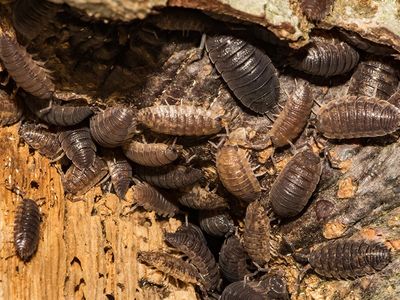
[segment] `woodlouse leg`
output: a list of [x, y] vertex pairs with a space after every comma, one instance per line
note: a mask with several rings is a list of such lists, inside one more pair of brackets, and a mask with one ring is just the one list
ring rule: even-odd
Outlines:
[[56, 162], [65, 156], [65, 152], [62, 152], [59, 156], [51, 160], [50, 159], [50, 163], [55, 163]]
[[102, 185], [104, 183], [109, 179], [111, 175], [109, 173], [96, 185]]
[[300, 272], [296, 281], [295, 290], [295, 299], [300, 293], [300, 287], [301, 283], [305, 276], [308, 271], [312, 269], [311, 265], [309, 264]]

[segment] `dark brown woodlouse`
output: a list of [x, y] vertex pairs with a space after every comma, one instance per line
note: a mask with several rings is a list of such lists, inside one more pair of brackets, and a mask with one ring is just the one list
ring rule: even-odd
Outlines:
[[24, 47], [19, 44], [16, 38], [14, 30], [7, 24], [3, 21], [0, 25], [0, 59], [10, 75], [15, 81], [19, 87], [23, 88], [27, 92], [39, 98], [46, 99], [50, 99], [54, 93], [55, 87], [48, 70], [43, 67], [43, 64], [37, 61], [33, 60], [32, 55], [29, 54]]
[[58, 10], [58, 6], [53, 3], [49, 2], [45, 0], [18, 0], [13, 4], [12, 11], [12, 19], [14, 27], [17, 31], [30, 40], [32, 40], [37, 37], [42, 30], [48, 25], [52, 18], [54, 18]]
[[213, 291], [217, 287], [220, 277], [219, 269], [214, 257], [207, 245], [204, 242], [204, 238], [193, 232], [193, 230], [185, 230], [185, 227], [181, 227], [181, 229], [174, 233], [165, 233], [164, 236], [166, 242], [178, 250], [187, 255], [191, 262], [199, 271], [204, 282], [204, 286], [207, 291]]
[[328, 77], [347, 73], [355, 67], [359, 60], [359, 54], [350, 46], [346, 43], [335, 39], [327, 40], [329, 39], [315, 39], [312, 43], [299, 50], [300, 51], [289, 59], [289, 65], [293, 68], [315, 76]]
[[123, 153], [132, 161], [136, 163], [144, 166], [148, 166], [152, 167], [161, 166], [171, 163], [179, 157], [179, 147], [162, 143], [142, 143], [135, 141], [131, 141], [126, 143], [122, 146]]
[[304, 15], [306, 16], [308, 20], [313, 21], [320, 21], [325, 18], [328, 14], [334, 2], [334, 0], [301, 0], [300, 2], [300, 6]]
[[60, 143], [58, 139], [58, 133], [54, 133], [46, 129], [42, 126], [36, 124], [30, 123], [23, 123], [19, 129], [19, 134], [22, 139], [31, 147], [36, 150], [38, 150], [40, 154], [50, 159], [55, 159], [61, 155], [63, 151]]
[[4, 90], [0, 90], [0, 127], [11, 125], [18, 122], [22, 117], [23, 113], [23, 107], [19, 98], [17, 98], [7, 94]]
[[74, 195], [81, 195], [87, 192], [98, 183], [107, 175], [108, 171], [108, 167], [106, 163], [102, 158], [96, 157], [93, 164], [90, 167], [82, 169], [77, 168], [75, 165], [71, 165], [64, 175], [62, 177], [62, 181], [65, 192]]
[[222, 35], [215, 36], [207, 36], [206, 43], [206, 49], [212, 62], [228, 86], [243, 105], [257, 113], [265, 113], [276, 105], [279, 97], [279, 81], [277, 75], [277, 71], [269, 58], [263, 51], [244, 41], [235, 37]]
[[201, 170], [192, 167], [188, 167], [181, 165], [167, 165], [167, 166], [156, 168], [143, 167], [139, 166], [135, 168], [136, 173], [145, 181], [155, 186], [167, 189], [176, 189], [188, 186], [198, 181], [203, 178], [203, 174]]
[[173, 256], [169, 254], [158, 251], [139, 251], [137, 256], [137, 260], [141, 263], [146, 264], [153, 267], [169, 276], [171, 276], [185, 283], [194, 284], [199, 284], [201, 280], [200, 275], [196, 267], [181, 259]]
[[261, 187], [251, 167], [248, 157], [247, 151], [236, 146], [229, 145], [225, 145], [218, 149], [216, 157], [216, 165], [218, 174], [221, 181], [225, 188], [232, 194], [238, 198], [247, 202], [250, 202], [259, 198], [261, 193]]
[[268, 133], [275, 148], [281, 147], [287, 145], [300, 135], [306, 125], [311, 113], [314, 99], [313, 98], [310, 90], [308, 84], [303, 84], [305, 85], [296, 86], [292, 96], [288, 99], [283, 109], [275, 121], [269, 133]]
[[320, 158], [309, 149], [302, 150], [293, 156], [281, 172], [273, 184], [270, 191], [269, 197], [272, 208], [276, 215], [282, 218], [292, 217], [297, 215], [303, 210], [311, 196], [315, 190], [320, 178], [322, 170], [322, 163]]
[[218, 263], [222, 274], [229, 282], [234, 282], [239, 281], [244, 279], [244, 277], [250, 273], [247, 267], [247, 262], [246, 264], [247, 257], [246, 253], [238, 238], [235, 236], [229, 236], [224, 242], [220, 250]]
[[117, 106], [110, 107], [92, 117], [90, 120], [90, 131], [94, 140], [100, 145], [107, 148], [112, 148], [120, 146], [132, 138], [136, 131], [136, 111], [134, 108], [121, 105], [115, 105]]
[[148, 211], [155, 211], [159, 215], [165, 217], [172, 217], [181, 211], [179, 209], [175, 204], [168, 200], [156, 189], [147, 183], [143, 182], [144, 183], [138, 183], [131, 187], [132, 193], [130, 194], [134, 203], [142, 207]]
[[228, 234], [232, 234], [235, 229], [234, 223], [232, 218], [227, 211], [219, 210], [203, 210], [199, 212], [199, 223], [202, 230], [211, 236], [222, 237]]
[[270, 221], [266, 211], [259, 201], [254, 201], [248, 205], [244, 222], [245, 222], [244, 234], [243, 235], [243, 243], [245, 250], [253, 262], [257, 263], [258, 265], [263, 266], [269, 261], [271, 257], [270, 252]]
[[160, 105], [143, 108], [139, 110], [137, 117], [138, 122], [146, 126], [152, 131], [169, 135], [186, 136], [202, 136], [215, 134], [222, 130], [222, 119], [220, 113], [215, 111], [201, 107], [189, 105]]
[[311, 268], [320, 275], [328, 278], [345, 279], [351, 279], [375, 273], [381, 270], [391, 262], [391, 250], [381, 243], [365, 240], [340, 239], [316, 245], [309, 250], [308, 261]]
[[85, 127], [79, 128], [74, 128], [66, 130], [60, 132], [58, 137], [62, 148], [67, 156], [78, 169], [84, 169], [90, 167], [94, 162], [96, 158], [96, 146], [92, 140], [91, 137], [89, 128]]
[[203, 232], [199, 226], [195, 225], [192, 223], [185, 223], [185, 224], [179, 227], [176, 231], [176, 233], [179, 232], [183, 232], [186, 234], [188, 234], [196, 236], [203, 241], [204, 244], [207, 244], [207, 241], [205, 237]]
[[221, 208], [228, 208], [229, 205], [226, 199], [213, 192], [201, 187], [200, 185], [196, 184], [187, 191], [180, 197], [178, 199], [179, 203], [187, 207], [199, 210], [211, 210]]
[[124, 156], [118, 152], [112, 152], [107, 154], [104, 158], [106, 160], [108, 167], [112, 185], [115, 192], [117, 196], [121, 199], [125, 199], [125, 196], [129, 188], [132, 181], [132, 168], [130, 164]]
[[16, 250], [18, 256], [24, 261], [28, 261], [32, 255], [36, 252], [38, 246], [40, 235], [40, 229], [41, 215], [38, 207], [35, 201], [28, 199], [23, 199], [17, 211], [14, 224], [14, 243]]
[[325, 137], [333, 139], [345, 139], [383, 136], [391, 133], [397, 130], [400, 124], [400, 113], [398, 108], [386, 101], [363, 96], [359, 97], [351, 96], [350, 97], [342, 98], [335, 101], [331, 101], [321, 107], [317, 115], [316, 126], [317, 130], [322, 133]]
[[392, 66], [389, 62], [369, 60], [360, 63], [358, 66], [351, 79], [348, 91], [348, 95], [372, 97], [385, 100], [389, 99], [396, 91], [399, 83], [398, 70]]

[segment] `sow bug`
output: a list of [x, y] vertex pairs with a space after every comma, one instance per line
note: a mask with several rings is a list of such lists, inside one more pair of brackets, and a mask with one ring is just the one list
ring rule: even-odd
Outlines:
[[307, 123], [313, 104], [313, 99], [308, 84], [304, 84], [299, 87], [296, 86], [293, 96], [289, 97], [283, 109], [275, 121], [269, 133], [269, 135], [273, 144], [276, 148], [287, 145], [300, 135]]
[[381, 243], [364, 240], [341, 239], [332, 241], [320, 244], [311, 248], [307, 256], [310, 267], [317, 273], [322, 276], [329, 278], [344, 279], [350, 279], [371, 274], [381, 270], [389, 264], [391, 260], [391, 250]]
[[173, 203], [165, 198], [159, 191], [150, 185], [146, 183], [138, 183], [131, 187], [131, 192], [128, 197], [132, 197], [132, 201], [136, 204], [143, 207], [146, 210], [151, 211], [155, 211], [158, 215], [166, 217], [172, 217], [180, 211], [178, 207]]
[[179, 155], [179, 147], [173, 145], [169, 145], [162, 143], [142, 143], [135, 141], [131, 141], [124, 144], [122, 147], [124, 154], [132, 161], [140, 165], [153, 167], [165, 165], [170, 163], [177, 159]]
[[204, 286], [207, 291], [213, 291], [217, 287], [220, 277], [218, 266], [213, 255], [210, 250], [204, 242], [204, 237], [200, 237], [193, 232], [193, 230], [187, 230], [183, 227], [178, 231], [174, 233], [165, 233], [164, 237], [166, 242], [178, 250], [187, 255], [193, 265], [198, 269], [201, 276], [204, 281]]
[[238, 198], [247, 202], [250, 202], [259, 198], [261, 193], [261, 187], [251, 167], [246, 150], [242, 149], [237, 146], [225, 145], [218, 149], [216, 157], [216, 165], [218, 174], [221, 181], [225, 188], [232, 194]]
[[247, 262], [246, 264], [247, 257], [246, 253], [238, 238], [235, 236], [229, 236], [225, 241], [221, 248], [219, 255], [219, 259], [218, 263], [221, 271], [223, 275], [229, 282], [233, 282], [242, 280], [249, 272], [247, 268]]
[[41, 155], [45, 156], [50, 159], [55, 159], [61, 155], [63, 151], [60, 143], [58, 139], [58, 134], [50, 131], [37, 124], [27, 123], [23, 123], [19, 130], [19, 134], [22, 139], [31, 147], [36, 150], [38, 150]]
[[211, 210], [221, 208], [228, 208], [229, 205], [226, 199], [220, 196], [214, 192], [201, 187], [200, 185], [196, 184], [188, 191], [178, 198], [178, 201], [183, 205], [187, 207], [199, 210]]
[[129, 187], [132, 180], [132, 168], [130, 164], [123, 155], [118, 152], [110, 152], [106, 155], [105, 159], [107, 163], [111, 180], [114, 190], [116, 194], [120, 199], [124, 199]]
[[322, 133], [325, 137], [333, 139], [343, 139], [384, 136], [398, 130], [400, 123], [400, 113], [398, 108], [386, 101], [363, 96], [359, 97], [353, 96], [339, 99], [335, 101], [331, 101], [321, 107], [317, 115], [316, 126], [317, 130]]
[[75, 128], [67, 130], [62, 131], [58, 136], [61, 146], [64, 151], [66, 155], [73, 163], [76, 167], [80, 169], [84, 169], [90, 167], [94, 163], [96, 156], [96, 146], [93, 142], [91, 138], [89, 128], [85, 127], [80, 128]]
[[157, 168], [139, 167], [139, 166], [135, 169], [138, 175], [145, 181], [155, 186], [167, 189], [176, 189], [190, 185], [196, 182], [202, 178], [203, 174], [201, 170], [194, 168], [181, 165], [168, 165], [163, 167]]
[[222, 122], [221, 115], [215, 111], [201, 107], [189, 105], [159, 105], [144, 108], [139, 110], [137, 118], [138, 122], [144, 125], [154, 132], [172, 135], [183, 136], [196, 136], [211, 135], [219, 132], [222, 128]]
[[301, 0], [300, 2], [300, 6], [304, 15], [311, 21], [320, 21], [325, 18], [328, 14], [334, 2], [334, 0]]
[[17, 122], [21, 119], [23, 112], [23, 105], [22, 107], [21, 102], [18, 98], [8, 95], [5, 91], [1, 90], [0, 91], [0, 127], [11, 125]]
[[243, 235], [244, 247], [250, 258], [256, 263], [261, 266], [264, 266], [269, 261], [271, 257], [270, 252], [270, 221], [266, 211], [259, 201], [254, 201], [248, 205], [246, 212], [244, 233]]
[[208, 234], [212, 236], [221, 237], [234, 232], [235, 228], [233, 220], [228, 212], [220, 210], [204, 210], [199, 212], [199, 221], [201, 229]]
[[41, 215], [38, 207], [35, 201], [28, 199], [23, 199], [22, 202], [18, 208], [15, 219], [14, 228], [14, 243], [16, 250], [18, 256], [24, 261], [28, 261], [31, 256], [36, 252], [38, 246], [40, 235], [40, 227]]
[[90, 167], [82, 169], [77, 168], [75, 165], [71, 165], [67, 171], [62, 178], [63, 186], [65, 192], [74, 195], [81, 195], [87, 192], [98, 183], [107, 175], [108, 171], [107, 165], [103, 159], [96, 157], [93, 164]]
[[279, 97], [279, 81], [277, 75], [277, 71], [269, 58], [264, 52], [250, 44], [240, 39], [230, 36], [219, 35], [215, 36], [207, 36], [206, 43], [206, 49], [212, 62], [228, 86], [242, 104], [251, 110], [257, 113], [265, 113], [276, 105]]
[[315, 39], [312, 43], [306, 46], [290, 59], [289, 62], [290, 66], [296, 69], [312, 75], [327, 77], [343, 74], [347, 73], [357, 65], [359, 58], [359, 54], [350, 46], [346, 43], [335, 39], [328, 40], [328, 39]]
[[295, 154], [281, 172], [273, 184], [270, 191], [269, 197], [272, 208], [275, 214], [282, 218], [292, 217], [298, 214], [303, 210], [311, 196], [315, 190], [320, 178], [322, 170], [322, 165], [321, 160], [318, 155], [314, 154], [310, 149], [306, 149]]
[[349, 85], [348, 94], [356, 96], [364, 96], [387, 100], [390, 96], [394, 94], [399, 83], [399, 75], [397, 69], [392, 66], [389, 62], [368, 60], [360, 63], [353, 75]]
[[133, 108], [120, 105], [115, 105], [117, 106], [110, 107], [94, 116], [90, 120], [90, 131], [94, 140], [100, 145], [107, 148], [112, 148], [120, 146], [132, 138], [135, 133], [136, 127], [136, 110]]
[[42, 63], [35, 61], [25, 48], [19, 44], [16, 38], [14, 30], [7, 24], [3, 21], [0, 26], [0, 59], [10, 75], [20, 87], [24, 89], [27, 92], [39, 98], [46, 99], [50, 99], [52, 96], [55, 89], [55, 86], [50, 75], [48, 70], [44, 68]]

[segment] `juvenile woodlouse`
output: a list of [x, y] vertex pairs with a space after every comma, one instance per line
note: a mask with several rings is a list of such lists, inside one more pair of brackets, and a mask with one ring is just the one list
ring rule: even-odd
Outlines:
[[221, 248], [219, 255], [219, 259], [218, 263], [221, 271], [224, 277], [230, 282], [234, 282], [239, 281], [244, 279], [244, 277], [250, 273], [247, 268], [247, 262], [246, 264], [247, 257], [246, 253], [238, 238], [236, 236], [232, 236], [227, 238]]
[[211, 210], [221, 208], [228, 208], [229, 205], [226, 199], [213, 192], [201, 187], [201, 186], [197, 184], [192, 187], [180, 197], [178, 199], [179, 203], [187, 207], [199, 210]]
[[389, 62], [368, 60], [360, 63], [353, 75], [349, 85], [348, 94], [356, 96], [363, 96], [372, 97], [385, 100], [389, 99], [396, 91], [399, 83], [398, 71]]
[[38, 246], [40, 235], [40, 229], [41, 215], [38, 207], [35, 201], [28, 199], [23, 199], [17, 211], [14, 224], [14, 243], [16, 250], [18, 256], [24, 261], [28, 261], [31, 256], [36, 252]]
[[207, 291], [213, 291], [217, 286], [220, 278], [219, 269], [214, 257], [210, 250], [204, 242], [204, 237], [194, 234], [193, 230], [186, 230], [183, 226], [182, 229], [174, 233], [165, 233], [164, 237], [166, 242], [178, 250], [187, 255], [193, 265], [198, 269], [201, 276], [204, 281], [204, 286]]
[[171, 135], [184, 136], [199, 136], [217, 134], [222, 128], [222, 122], [221, 115], [215, 111], [201, 107], [189, 105], [160, 105], [143, 108], [139, 110], [137, 117], [138, 122], [144, 125], [154, 132]]
[[271, 257], [270, 252], [270, 221], [266, 211], [259, 201], [254, 201], [248, 205], [246, 212], [245, 221], [245, 225], [243, 237], [244, 246], [245, 250], [251, 259], [260, 266], [264, 266], [269, 261]]
[[247, 202], [250, 202], [259, 198], [261, 193], [261, 187], [251, 167], [246, 150], [242, 149], [237, 146], [225, 145], [218, 149], [216, 157], [216, 165], [218, 174], [221, 181], [225, 188], [232, 194], [238, 198]]
[[350, 46], [346, 43], [335, 39], [327, 40], [329, 39], [314, 39], [313, 42], [302, 49], [295, 55], [290, 58], [289, 62], [290, 66], [296, 69], [312, 75], [327, 77], [343, 74], [347, 73], [357, 65], [359, 58], [359, 54]]
[[132, 193], [130, 194], [134, 203], [141, 206], [146, 210], [151, 211], [155, 211], [159, 215], [165, 217], [172, 217], [180, 211], [178, 207], [173, 203], [165, 198], [159, 191], [150, 185], [144, 182], [142, 183], [138, 183], [131, 187]]
[[80, 169], [84, 169], [90, 167], [94, 162], [96, 158], [96, 146], [92, 140], [90, 133], [89, 128], [85, 127], [79, 128], [74, 128], [66, 130], [60, 132], [58, 137], [62, 148], [67, 156], [73, 163], [76, 167]]
[[90, 131], [94, 140], [100, 145], [107, 148], [112, 148], [120, 146], [132, 138], [135, 133], [136, 127], [136, 110], [133, 108], [120, 105], [115, 105], [117, 106], [110, 107], [92, 117], [90, 120]]
[[363, 240], [340, 239], [316, 245], [310, 251], [308, 258], [308, 262], [313, 270], [320, 275], [328, 278], [345, 279], [351, 279], [374, 273], [381, 270], [391, 262], [391, 250], [381, 243]]
[[157, 168], [139, 167], [139, 166], [135, 168], [136, 173], [145, 181], [155, 186], [167, 189], [176, 189], [190, 185], [196, 182], [202, 178], [203, 174], [201, 170], [194, 168], [181, 165], [168, 165], [163, 167]]
[[277, 71], [269, 58], [264, 52], [250, 44], [240, 39], [230, 36], [218, 35], [216, 36], [207, 36], [206, 43], [206, 49], [212, 62], [228, 86], [243, 105], [257, 113], [264, 113], [276, 105], [279, 97], [279, 81], [277, 75]]
[[58, 133], [54, 133], [46, 129], [39, 125], [31, 123], [23, 123], [19, 129], [19, 134], [22, 139], [31, 147], [36, 150], [38, 150], [41, 155], [45, 156], [50, 159], [54, 159], [60, 156], [63, 151], [60, 143], [58, 139]]
[[334, 0], [301, 0], [300, 2], [300, 6], [304, 15], [311, 21], [320, 21], [325, 18], [328, 14], [334, 2]]
[[315, 190], [320, 178], [322, 170], [322, 162], [318, 155], [314, 154], [309, 148], [294, 155], [281, 172], [273, 184], [270, 191], [269, 197], [272, 208], [275, 214], [282, 218], [292, 217], [298, 214], [303, 210], [311, 196]]
[[50, 75], [48, 70], [44, 68], [42, 64], [34, 60], [24, 47], [19, 44], [16, 38], [14, 30], [7, 24], [3, 21], [0, 25], [0, 59], [10, 75], [15, 81], [19, 87], [23, 88], [27, 92], [39, 98], [46, 99], [50, 99], [52, 96], [55, 89], [55, 86]]
[[148, 166], [152, 167], [161, 166], [171, 163], [179, 157], [179, 147], [162, 143], [142, 143], [135, 141], [131, 141], [124, 144], [122, 147], [124, 154], [132, 161], [136, 163], [144, 166]]
[[0, 127], [11, 125], [17, 122], [21, 119], [23, 112], [23, 107], [20, 100], [18, 98], [8, 95], [5, 91], [1, 90], [0, 90]]
[[125, 157], [121, 154], [117, 152], [111, 152], [106, 155], [105, 159], [107, 163], [112, 184], [115, 192], [120, 199], [124, 199], [127, 192], [130, 186], [132, 179], [132, 168], [130, 164]]
[[62, 177], [63, 186], [65, 192], [74, 195], [80, 195], [84, 194], [97, 184], [102, 179], [107, 175], [108, 171], [107, 165], [103, 159], [96, 157], [93, 164], [90, 167], [82, 169], [77, 168], [74, 164], [70, 166], [66, 173]]
[[140, 251], [137, 256], [137, 260], [142, 263], [152, 266], [158, 270], [181, 281], [186, 283], [197, 284], [201, 281], [200, 275], [197, 269], [192, 265], [186, 262], [179, 258], [173, 256], [169, 254], [157, 251]]
[[305, 84], [295, 88], [294, 94], [287, 101], [283, 109], [275, 121], [269, 133], [269, 135], [273, 144], [276, 148], [287, 145], [300, 135], [306, 125], [310, 115], [313, 104], [313, 99], [308, 84]]
[[203, 210], [199, 212], [199, 223], [202, 230], [211, 236], [222, 237], [226, 235], [234, 232], [235, 228], [233, 220], [227, 211], [217, 210]]
[[400, 123], [400, 113], [398, 108], [386, 101], [362, 96], [358, 97], [354, 96], [339, 99], [335, 101], [331, 101], [321, 107], [317, 115], [316, 126], [317, 130], [322, 133], [325, 137], [333, 139], [343, 139], [384, 136], [398, 130]]

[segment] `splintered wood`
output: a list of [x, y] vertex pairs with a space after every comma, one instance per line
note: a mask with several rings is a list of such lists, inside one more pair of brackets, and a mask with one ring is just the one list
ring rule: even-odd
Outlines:
[[[137, 262], [136, 255], [139, 250], [157, 250], [163, 248], [163, 231], [174, 231], [181, 224], [176, 220], [156, 220], [155, 214], [144, 212], [139, 209], [132, 212], [128, 201], [120, 201], [115, 194], [102, 194], [100, 188], [95, 188], [75, 202], [65, 199], [59, 172], [49, 161], [37, 152], [30, 151], [26, 144], [19, 143], [18, 125], [0, 129], [0, 299], [86, 299], [162, 299], [161, 293], [169, 299], [196, 299], [193, 287], [182, 285], [178, 287], [171, 281], [148, 267]], [[26, 264], [16, 256], [13, 242], [13, 231], [15, 214], [22, 198], [9, 189], [14, 185], [25, 193], [24, 197], [34, 200], [40, 207], [42, 217], [38, 250]]]

